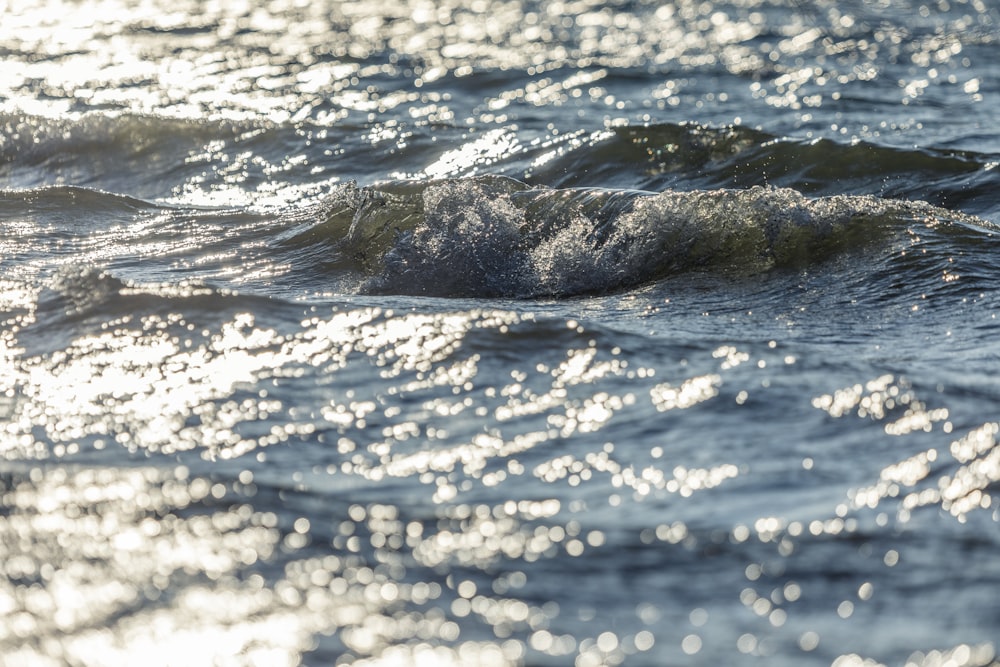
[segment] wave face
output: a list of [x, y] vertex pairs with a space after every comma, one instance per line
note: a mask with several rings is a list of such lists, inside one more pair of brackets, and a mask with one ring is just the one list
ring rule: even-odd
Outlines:
[[811, 199], [790, 188], [753, 187], [749, 189], [651, 193], [638, 191], [536, 188], [509, 178], [487, 176], [420, 184], [404, 183], [362, 188], [348, 185], [329, 197], [323, 221], [284, 242], [302, 253], [321, 245], [338, 259], [327, 266], [362, 272], [358, 291], [381, 294], [516, 298], [557, 297], [614, 292], [695, 270], [730, 275], [749, 275], [777, 268], [807, 267], [851, 251], [861, 252], [910, 224], [966, 224], [988, 229], [986, 221], [920, 203], [893, 201], [871, 196], [835, 196]]

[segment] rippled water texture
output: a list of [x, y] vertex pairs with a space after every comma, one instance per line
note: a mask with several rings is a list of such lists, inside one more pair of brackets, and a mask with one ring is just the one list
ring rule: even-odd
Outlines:
[[1000, 397], [998, 356], [1000, 179], [998, 8], [981, 0], [729, 0], [642, 2], [117, 2], [0, 2], [0, 665], [691, 665], [996, 667], [1000, 619]]

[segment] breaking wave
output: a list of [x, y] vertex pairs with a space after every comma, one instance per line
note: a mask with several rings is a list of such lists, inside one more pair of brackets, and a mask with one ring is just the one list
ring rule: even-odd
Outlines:
[[745, 190], [671, 191], [656, 193], [628, 190], [537, 188], [507, 177], [484, 176], [419, 184], [403, 182], [365, 188], [344, 184], [324, 203], [319, 222], [286, 235], [281, 242], [286, 250], [321, 263], [326, 270], [358, 275], [357, 290], [362, 293], [505, 298], [560, 297], [622, 290], [680, 273], [700, 270], [746, 276], [781, 267], [803, 267], [852, 251], [876, 246], [890, 233], [907, 225], [947, 222], [986, 228], [990, 223], [928, 204], [849, 195], [809, 198], [790, 188], [753, 187]]

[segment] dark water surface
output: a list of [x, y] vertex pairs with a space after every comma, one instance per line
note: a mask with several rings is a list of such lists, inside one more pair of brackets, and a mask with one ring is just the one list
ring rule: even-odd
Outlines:
[[352, 2], [106, 2], [7, 2], [0, 24], [0, 665], [792, 665], [952, 667], [995, 665], [1000, 631], [1000, 327], [999, 8], [982, 0], [836, 0]]

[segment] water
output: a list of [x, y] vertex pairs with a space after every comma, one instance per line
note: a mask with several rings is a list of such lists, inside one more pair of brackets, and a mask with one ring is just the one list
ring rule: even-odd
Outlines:
[[912, 1], [479, 2], [52, 2], [7, 2], [0, 23], [0, 537], [0, 665], [440, 664], [445, 665], [995, 665], [1000, 626], [998, 356], [1000, 176], [998, 8], [979, 0]]

